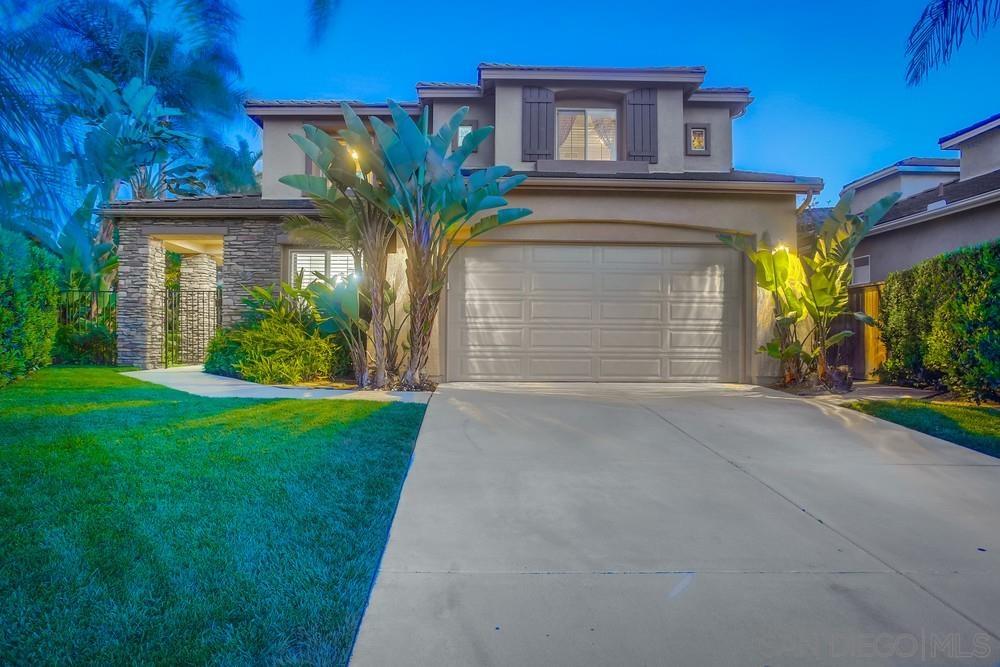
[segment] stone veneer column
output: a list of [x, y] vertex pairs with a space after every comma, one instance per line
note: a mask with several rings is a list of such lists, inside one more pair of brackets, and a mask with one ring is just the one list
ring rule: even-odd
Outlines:
[[281, 250], [277, 239], [283, 228], [274, 221], [260, 220], [241, 220], [230, 222], [223, 243], [222, 286], [222, 326], [231, 326], [239, 320], [245, 308], [243, 302], [247, 287], [276, 285], [280, 282]]
[[116, 317], [117, 321], [117, 349], [118, 363], [122, 365], [133, 365], [144, 369], [163, 367], [163, 303], [165, 284], [165, 252], [162, 241], [151, 238], [142, 231], [143, 220], [121, 220], [119, 224], [119, 238], [118, 251], [119, 261]]
[[198, 363], [203, 361], [207, 346], [215, 332], [217, 272], [215, 260], [209, 255], [203, 254], [181, 256], [179, 285], [181, 290], [179, 313], [180, 352], [182, 361], [186, 363]]

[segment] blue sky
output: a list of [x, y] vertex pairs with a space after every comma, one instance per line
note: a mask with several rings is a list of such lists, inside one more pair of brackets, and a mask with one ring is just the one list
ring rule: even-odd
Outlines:
[[[1000, 28], [979, 41], [967, 41], [956, 57], [915, 89], [905, 86], [905, 40], [923, 5], [923, 0], [850, 2], [651, 2], [643, 8], [640, 3], [578, 1], [482, 3], [452, 3], [343, 0], [322, 43], [309, 44], [307, 0], [241, 0], [243, 19], [237, 47], [250, 95], [263, 98], [330, 97], [412, 100], [416, 80], [474, 81], [479, 61], [553, 65], [643, 66], [648, 65], [704, 65], [709, 69], [705, 85], [750, 87], [755, 100], [745, 116], [735, 121], [735, 167], [822, 177], [827, 185], [820, 201], [835, 197], [844, 183], [907, 156], [938, 156], [937, 138], [1000, 111]], [[633, 15], [615, 15], [616, 10], [639, 6]]]

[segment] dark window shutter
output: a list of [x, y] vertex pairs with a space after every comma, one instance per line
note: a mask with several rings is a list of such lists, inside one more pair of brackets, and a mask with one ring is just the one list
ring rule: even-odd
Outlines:
[[625, 140], [627, 161], [657, 162], [657, 114], [656, 89], [648, 88], [633, 90], [626, 94], [625, 105]]
[[554, 158], [555, 118], [554, 92], [549, 89], [531, 86], [524, 86], [522, 93], [522, 161], [529, 162]]

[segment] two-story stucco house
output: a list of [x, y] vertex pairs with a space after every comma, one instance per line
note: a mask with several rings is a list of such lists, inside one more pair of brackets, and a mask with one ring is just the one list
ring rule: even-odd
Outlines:
[[976, 245], [1000, 238], [1000, 113], [938, 139], [940, 148], [959, 152], [959, 158], [908, 158], [845, 185], [844, 190], [852, 189], [856, 192], [852, 207], [857, 213], [882, 197], [895, 191], [901, 192], [902, 197], [869, 233], [857, 248], [854, 259], [854, 282], [859, 285], [884, 281], [889, 273], [906, 269], [921, 261], [962, 247]]
[[[436, 328], [428, 374], [443, 380], [760, 381], [774, 371], [754, 350], [770, 336], [771, 305], [755, 289], [751, 268], [739, 254], [719, 244], [718, 233], [769, 234], [773, 241], [795, 245], [797, 197], [820, 189], [819, 179], [733, 170], [732, 124], [752, 101], [747, 88], [703, 88], [704, 67], [603, 68], [547, 67], [481, 64], [475, 83], [419, 83], [416, 102], [404, 106], [415, 116], [426, 106], [436, 128], [462, 105], [470, 107], [465, 127], [495, 126], [495, 132], [466, 163], [472, 168], [505, 163], [530, 178], [509, 197], [510, 205], [533, 209], [531, 217], [488, 233], [462, 250], [454, 262]], [[119, 359], [148, 368], [162, 363], [163, 331], [158, 314], [165, 248], [183, 253], [182, 289], [208, 289], [195, 282], [210, 262], [219, 264], [224, 325], [238, 319], [245, 286], [287, 280], [297, 269], [351, 270], [344, 255], [302, 245], [282, 229], [283, 215], [312, 211], [311, 202], [278, 181], [282, 175], [307, 171], [306, 158], [288, 137], [308, 122], [334, 133], [343, 124], [338, 100], [281, 100], [249, 102], [246, 111], [263, 128], [263, 195], [123, 203], [110, 210], [120, 229]], [[388, 117], [385, 105], [351, 102], [361, 116]]]

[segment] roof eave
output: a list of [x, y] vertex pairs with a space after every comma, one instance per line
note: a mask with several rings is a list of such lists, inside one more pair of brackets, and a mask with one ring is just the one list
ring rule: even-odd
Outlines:
[[997, 114], [985, 120], [964, 129], [940, 138], [939, 143], [940, 148], [944, 150], [955, 150], [959, 148], [960, 144], [987, 132], [1000, 128], [1000, 114]]
[[948, 173], [959, 174], [960, 170], [958, 166], [947, 166], [895, 165], [891, 165], [882, 169], [862, 177], [846, 184], [841, 188], [841, 193], [877, 182], [898, 173]]
[[175, 208], [167, 206], [161, 207], [117, 207], [105, 208], [98, 210], [101, 216], [113, 219], [132, 218], [174, 218], [178, 219], [187, 218], [277, 218], [298, 215], [311, 215], [316, 214], [315, 209], [303, 208], [221, 208], [213, 207], [191, 208]]
[[639, 191], [718, 192], [803, 194], [816, 193], [823, 189], [822, 179], [797, 180], [780, 182], [770, 181], [741, 181], [642, 179], [634, 178], [600, 178], [540, 176], [531, 176], [517, 189], [561, 190], [574, 191], [578, 190], [589, 191], [600, 190]]

